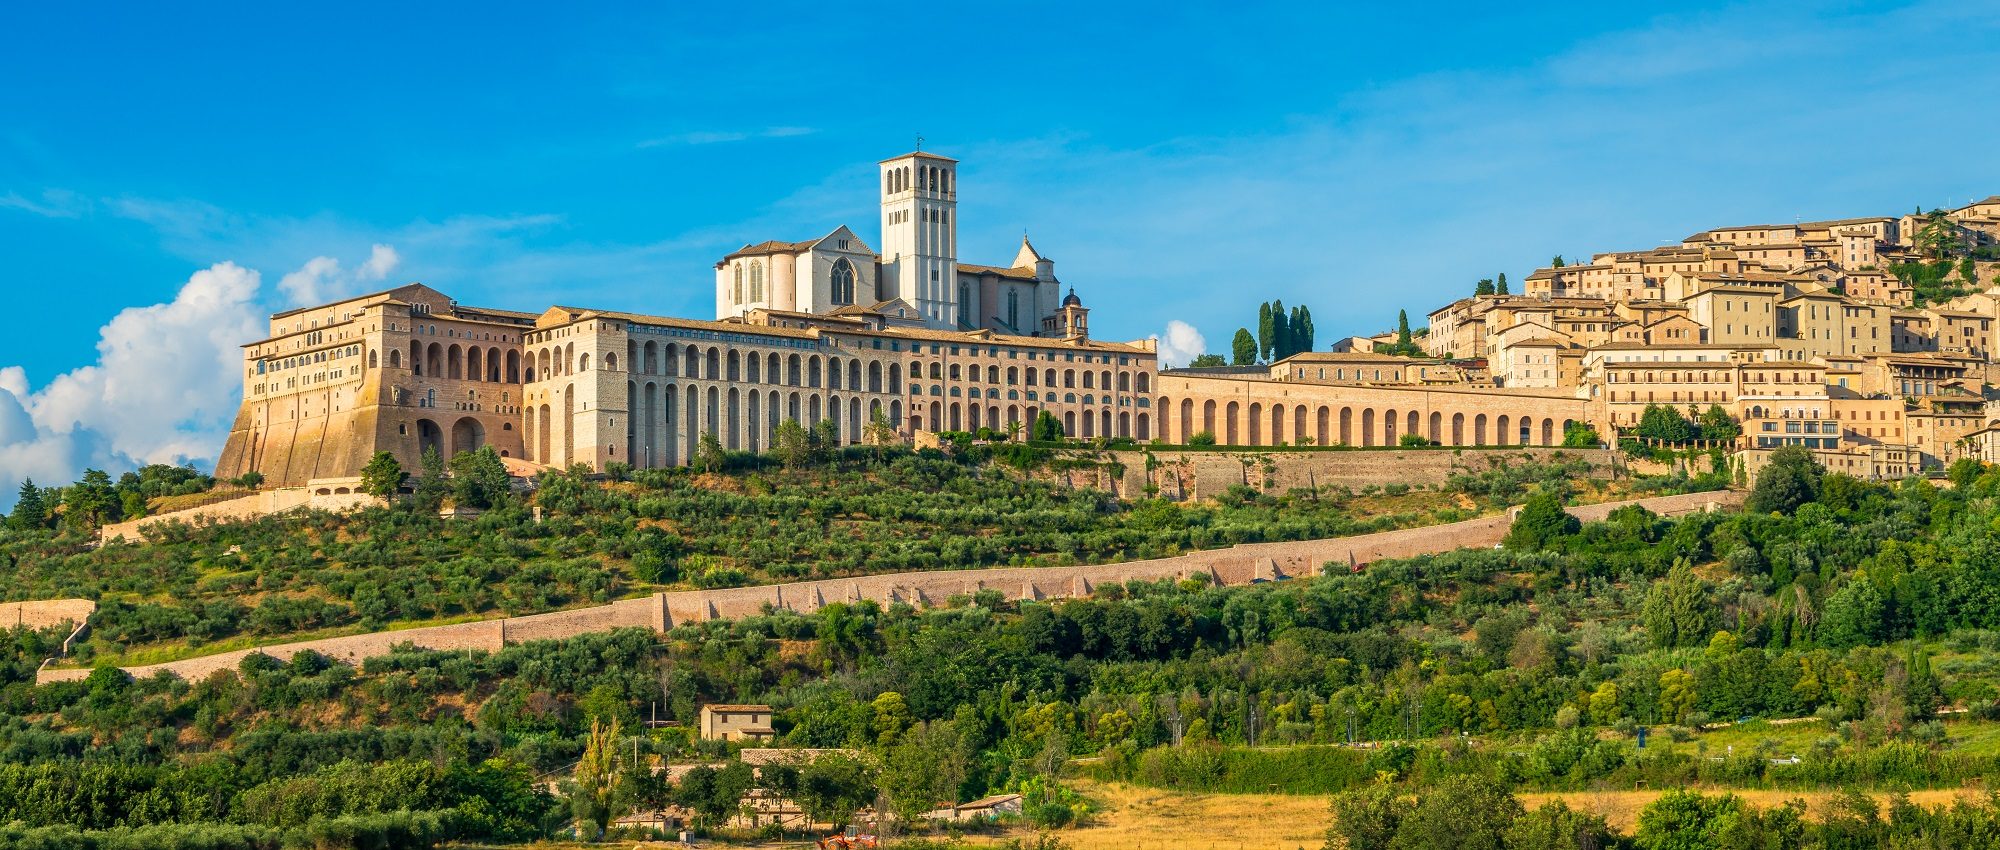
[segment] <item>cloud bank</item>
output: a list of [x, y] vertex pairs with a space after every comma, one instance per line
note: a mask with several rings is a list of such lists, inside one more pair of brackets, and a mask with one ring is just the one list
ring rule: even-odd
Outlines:
[[[41, 487], [69, 484], [90, 466], [116, 473], [152, 463], [192, 463], [206, 468], [221, 447], [240, 402], [241, 344], [265, 336], [262, 277], [258, 271], [225, 261], [193, 273], [170, 301], [122, 310], [100, 329], [96, 362], [61, 373], [36, 390], [21, 366], [0, 367], [0, 509], [11, 509], [23, 480], [33, 478]], [[280, 280], [278, 291], [285, 300], [350, 296], [360, 284], [383, 281], [399, 263], [396, 250], [378, 243], [364, 260], [349, 272], [334, 258], [318, 256]]]

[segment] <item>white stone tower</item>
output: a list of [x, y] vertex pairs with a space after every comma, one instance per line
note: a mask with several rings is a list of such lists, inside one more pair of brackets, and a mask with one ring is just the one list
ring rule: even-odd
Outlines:
[[881, 161], [881, 220], [882, 224], [880, 296], [885, 299], [900, 297], [915, 306], [928, 324], [942, 328], [960, 328], [959, 292], [956, 270], [956, 160], [920, 151]]

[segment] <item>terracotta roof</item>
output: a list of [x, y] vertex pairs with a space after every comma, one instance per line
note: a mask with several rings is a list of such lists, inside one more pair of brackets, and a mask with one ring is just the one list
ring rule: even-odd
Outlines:
[[1032, 281], [1037, 280], [1033, 269], [1021, 267], [1009, 268], [963, 263], [957, 263], [957, 270], [962, 273], [983, 274], [992, 274], [1008, 278]]

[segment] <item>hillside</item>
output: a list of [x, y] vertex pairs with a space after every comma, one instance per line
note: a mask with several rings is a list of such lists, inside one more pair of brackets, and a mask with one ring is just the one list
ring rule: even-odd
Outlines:
[[[630, 473], [607, 479], [575, 473], [543, 475], [532, 495], [503, 497], [473, 520], [445, 519], [404, 506], [341, 515], [304, 512], [204, 528], [160, 526], [149, 543], [93, 546], [81, 531], [52, 536], [16, 532], [0, 540], [0, 599], [94, 598], [101, 606], [75, 662], [147, 663], [300, 637], [317, 637], [600, 604], [660, 590], [721, 588], [804, 579], [936, 569], [1097, 563], [1163, 556], [1248, 542], [1314, 539], [1447, 522], [1496, 510], [1521, 498], [1533, 480], [1583, 476], [1588, 468], [1576, 460], [1534, 463], [1494, 456], [1469, 456], [1465, 471], [1440, 489], [1260, 491], [1242, 487], [1198, 503], [1115, 498], [1101, 492], [1068, 487], [1002, 463], [950, 460], [936, 453], [857, 451], [815, 467], [790, 470], [739, 457], [739, 470], [700, 475], [683, 469]], [[1599, 498], [1633, 489], [1629, 481], [1614, 491], [1586, 482], [1584, 490]]]
[[[753, 782], [797, 798], [822, 822], [842, 822], [879, 793], [892, 812], [1009, 789], [1028, 795], [1027, 821], [1057, 827], [1119, 802], [1064, 783], [1079, 775], [1182, 792], [1349, 793], [1390, 776], [1408, 790], [1478, 776], [1536, 793], [1698, 784], [1795, 790], [1964, 786], [2000, 777], [1993, 558], [2000, 517], [2000, 470], [1960, 465], [1954, 487], [1867, 484], [1789, 461], [1751, 496], [1758, 511], [1661, 518], [1631, 507], [1575, 528], [1545, 510], [1567, 479], [1544, 479], [1508, 546], [1373, 563], [1363, 572], [1231, 589], [1169, 582], [1102, 587], [1097, 598], [1048, 604], [981, 595], [932, 609], [866, 604], [684, 625], [663, 636], [635, 629], [480, 652], [403, 651], [356, 668], [305, 655], [283, 664], [259, 657], [202, 682], [131, 678], [103, 669], [84, 681], [33, 687], [31, 671], [53, 637], [17, 632], [0, 701], [0, 821], [109, 828], [174, 823], [229, 823], [238, 831], [343, 828], [519, 839], [669, 802], [719, 832]], [[780, 745], [851, 751], [753, 777], [725, 745], [689, 739], [700, 705], [769, 703]], [[1249, 495], [1244, 502], [1172, 507], [1220, 518], [1304, 522], [1318, 512], [1308, 495]], [[620, 505], [655, 484], [578, 481], [545, 485], [538, 499], [574, 486], [580, 504]], [[710, 763], [674, 787], [631, 767], [635, 747], [643, 762]], [[673, 483], [758, 502], [749, 475]], [[934, 483], [940, 488], [1035, 485], [975, 468]], [[316, 516], [271, 523], [318, 523], [314, 547], [338, 541], [342, 520]], [[1114, 528], [1165, 506], [1139, 504], [1104, 514]], [[614, 511], [551, 512], [543, 527]], [[565, 780], [547, 797], [533, 777]], [[615, 730], [593, 747], [591, 728]]]

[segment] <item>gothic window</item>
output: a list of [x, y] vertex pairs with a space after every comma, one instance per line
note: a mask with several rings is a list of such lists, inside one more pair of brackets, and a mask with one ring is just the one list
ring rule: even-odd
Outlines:
[[840, 258], [834, 264], [831, 276], [831, 291], [832, 303], [837, 306], [854, 304], [855, 294], [855, 272], [851, 263], [846, 258]]
[[973, 302], [971, 288], [969, 282], [960, 282], [959, 287], [959, 323], [962, 328], [970, 329], [975, 326], [973, 317], [976, 306]]
[[764, 283], [762, 263], [754, 262], [749, 267], [749, 297], [751, 302], [759, 302], [763, 300], [763, 287]]
[[1019, 290], [1010, 288], [1008, 295], [1008, 323], [1011, 328], [1019, 329]]
[[733, 299], [734, 303], [740, 304], [744, 302], [743, 273], [743, 267], [739, 263], [734, 270], [734, 280]]

